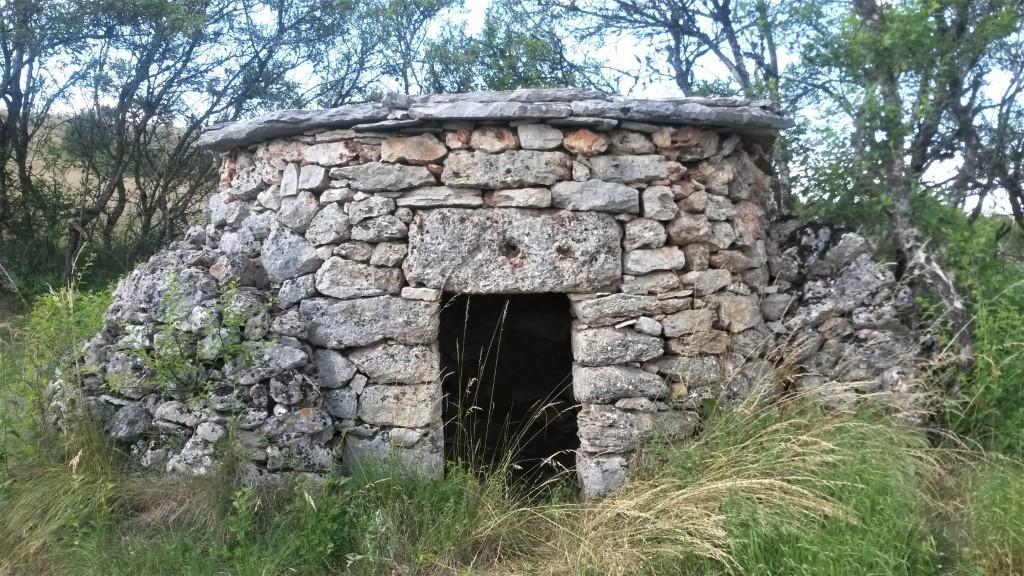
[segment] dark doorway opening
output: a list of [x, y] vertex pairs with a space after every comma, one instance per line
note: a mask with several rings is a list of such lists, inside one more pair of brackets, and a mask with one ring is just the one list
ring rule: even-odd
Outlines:
[[578, 447], [576, 408], [571, 383], [572, 355], [570, 338], [571, 320], [568, 298], [560, 294], [532, 294], [528, 295], [445, 295], [440, 325], [440, 348], [445, 392], [444, 415], [447, 458], [465, 463], [478, 470], [506, 465], [519, 477], [547, 478], [574, 466], [574, 450]]

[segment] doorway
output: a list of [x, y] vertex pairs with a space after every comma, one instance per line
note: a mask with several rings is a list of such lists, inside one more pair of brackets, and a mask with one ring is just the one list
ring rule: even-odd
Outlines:
[[444, 410], [446, 457], [478, 470], [509, 466], [516, 476], [546, 478], [573, 467], [577, 440], [577, 410], [572, 389], [571, 313], [568, 298], [562, 294], [492, 295], [445, 294], [440, 323], [440, 348], [445, 399]]

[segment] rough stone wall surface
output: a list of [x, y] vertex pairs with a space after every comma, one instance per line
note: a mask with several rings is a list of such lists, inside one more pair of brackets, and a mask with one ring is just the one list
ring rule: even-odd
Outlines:
[[[902, 319], [910, 303], [887, 269], [872, 261], [864, 238], [823, 227], [767, 226], [771, 179], [765, 170], [763, 135], [786, 124], [761, 104], [729, 100], [621, 101], [582, 91], [537, 91], [391, 98], [384, 103], [318, 112], [291, 111], [212, 129], [203, 140], [222, 154], [220, 192], [208, 200], [209, 225], [194, 230], [120, 281], [103, 330], [84, 348], [85, 403], [144, 466], [201, 475], [215, 465], [214, 446], [235, 423], [253, 481], [274, 480], [281, 472], [322, 473], [389, 456], [427, 475], [443, 474], [442, 388], [438, 352], [438, 318], [442, 293], [566, 293], [572, 305], [573, 390], [580, 404], [577, 473], [584, 495], [602, 494], [622, 483], [630, 458], [649, 434], [692, 435], [705, 400], [737, 401], [782, 363], [793, 371], [793, 385], [824, 391], [837, 382], [857, 381], [851, 394], [906, 389], [915, 342]], [[151, 361], [172, 339], [198, 350], [198, 389], [183, 390]]]

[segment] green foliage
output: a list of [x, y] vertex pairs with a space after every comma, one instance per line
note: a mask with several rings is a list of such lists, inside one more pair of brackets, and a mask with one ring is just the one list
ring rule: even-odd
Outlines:
[[550, 21], [541, 21], [517, 9], [517, 3], [498, 1], [489, 4], [482, 31], [474, 37], [457, 28], [448, 28], [437, 38], [428, 42], [425, 51], [428, 87], [435, 92], [462, 92], [474, 90], [510, 90], [514, 89], [576, 86], [585, 80], [584, 69], [572, 63], [566, 56], [562, 41], [552, 29]]
[[1024, 388], [1020, 384], [1024, 371], [1024, 262], [1023, 237], [1007, 218], [983, 217], [972, 224], [961, 211], [933, 201], [920, 201], [917, 207], [924, 231], [932, 238], [943, 240], [940, 256], [954, 275], [974, 317], [975, 363], [971, 373], [960, 378], [960, 397], [950, 405], [949, 421], [955, 431], [982, 443], [986, 447], [1019, 457], [1024, 456]]
[[76, 364], [67, 362], [74, 357], [78, 344], [101, 328], [103, 316], [111, 300], [111, 290], [80, 292], [70, 286], [38, 296], [34, 301], [30, 312], [24, 317], [7, 324], [0, 322], [0, 463], [8, 456], [33, 450], [43, 431], [42, 425], [46, 399], [44, 391], [58, 368], [62, 369], [64, 378], [75, 379]]
[[240, 363], [245, 366], [251, 365], [256, 353], [262, 349], [264, 343], [246, 338], [244, 334], [246, 325], [251, 318], [265, 310], [251, 310], [239, 305], [237, 282], [230, 282], [221, 287], [216, 303], [207, 312], [203, 325], [183, 330], [180, 323], [190, 321], [188, 317], [192, 311], [183, 309], [181, 289], [172, 271], [168, 271], [169, 287], [164, 296], [164, 318], [151, 346], [141, 345], [133, 350], [152, 374], [150, 380], [158, 387], [191, 397], [199, 396], [208, 391], [209, 383], [206, 379], [208, 368]]

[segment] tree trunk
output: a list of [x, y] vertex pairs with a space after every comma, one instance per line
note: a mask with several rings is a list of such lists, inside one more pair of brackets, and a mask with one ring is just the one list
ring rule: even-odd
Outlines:
[[[919, 290], [931, 295], [940, 307], [957, 344], [961, 369], [969, 370], [973, 364], [974, 342], [971, 317], [951, 275], [945, 271], [921, 237], [911, 202], [911, 193], [914, 187], [907, 164], [907, 152], [903, 135], [902, 102], [899, 91], [898, 73], [893, 62], [875, 62], [873, 71], [874, 83], [883, 109], [881, 129], [886, 132], [888, 151], [882, 161], [884, 183], [893, 201], [891, 211], [891, 227], [904, 267], [904, 280]], [[887, 21], [881, 7], [875, 0], [853, 0], [854, 7], [863, 24], [882, 38]]]

